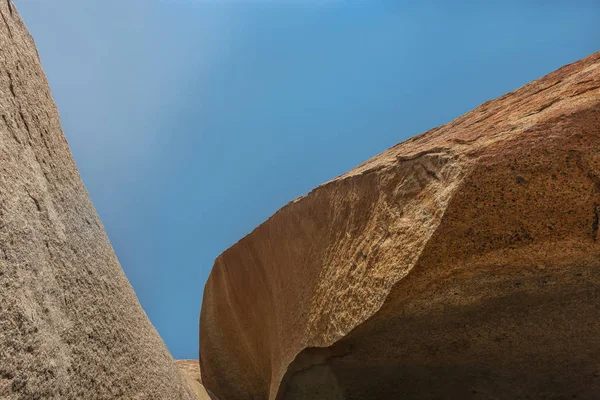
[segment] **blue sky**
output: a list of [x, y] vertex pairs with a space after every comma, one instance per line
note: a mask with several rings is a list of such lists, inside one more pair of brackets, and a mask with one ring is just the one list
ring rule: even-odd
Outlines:
[[484, 102], [516, 88], [563, 65], [600, 50], [600, 1], [488, 1], [196, 0], [13, 0], [36, 40], [75, 160], [123, 267], [147, 313], [176, 358], [198, 358], [198, 320], [203, 287], [215, 257], [289, 201], [393, 145], [430, 128], [443, 124]]

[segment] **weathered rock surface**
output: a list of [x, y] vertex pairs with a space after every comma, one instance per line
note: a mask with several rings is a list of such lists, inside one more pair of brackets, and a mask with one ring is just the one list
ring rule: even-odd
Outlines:
[[188, 378], [200, 384], [202, 383], [200, 369], [199, 360], [175, 360], [176, 364], [182, 373]]
[[194, 395], [180, 374], [166, 347], [146, 316], [120, 266], [78, 173], [59, 123], [59, 118], [33, 41], [12, 3], [4, 0], [0, 4], [0, 185], [0, 399], [192, 399]]
[[210, 400], [210, 397], [206, 391], [202, 384], [201, 377], [200, 369], [199, 360], [176, 360], [177, 365], [183, 375], [188, 381], [188, 382], [196, 394], [198, 399], [203, 400]]
[[205, 387], [222, 400], [249, 399], [539, 399], [600, 399], [600, 242], [600, 52], [480, 106], [452, 122], [405, 141], [291, 203], [217, 258], [204, 292], [201, 320], [201, 368]]

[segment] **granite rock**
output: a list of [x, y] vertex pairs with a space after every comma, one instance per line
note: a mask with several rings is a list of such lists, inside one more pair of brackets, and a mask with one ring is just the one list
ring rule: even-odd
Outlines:
[[77, 170], [61, 128], [57, 111], [33, 41], [11, 1], [0, 1], [0, 186], [0, 399], [194, 399], [194, 394], [180, 374], [165, 345], [143, 311], [116, 257]]
[[217, 258], [204, 290], [200, 327], [201, 366], [204, 386], [222, 400], [251, 399], [486, 399], [563, 398], [596, 399], [600, 397], [600, 242], [600, 53], [596, 53], [480, 106], [453, 121], [405, 141], [287, 205]]

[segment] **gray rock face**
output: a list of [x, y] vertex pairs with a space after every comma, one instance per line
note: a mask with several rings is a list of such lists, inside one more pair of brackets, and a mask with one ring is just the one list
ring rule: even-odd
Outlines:
[[11, 1], [1, 1], [0, 6], [0, 357], [0, 399], [192, 399], [193, 394], [180, 375], [166, 347], [146, 316], [120, 266], [78, 173], [59, 123], [59, 118], [33, 41]]

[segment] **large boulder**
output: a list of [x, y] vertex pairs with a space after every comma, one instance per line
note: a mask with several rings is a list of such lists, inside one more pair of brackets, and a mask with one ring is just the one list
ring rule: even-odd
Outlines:
[[0, 193], [0, 399], [193, 399], [193, 393], [179, 373], [171, 356], [141, 307], [121, 268], [79, 175], [60, 126], [58, 115], [32, 39], [10, 0], [0, 2]]
[[217, 258], [205, 288], [200, 322], [201, 364], [204, 386], [222, 400], [251, 399], [589, 399], [600, 398], [600, 246], [600, 52], [480, 106], [452, 122], [405, 141], [285, 206], [268, 220]]

